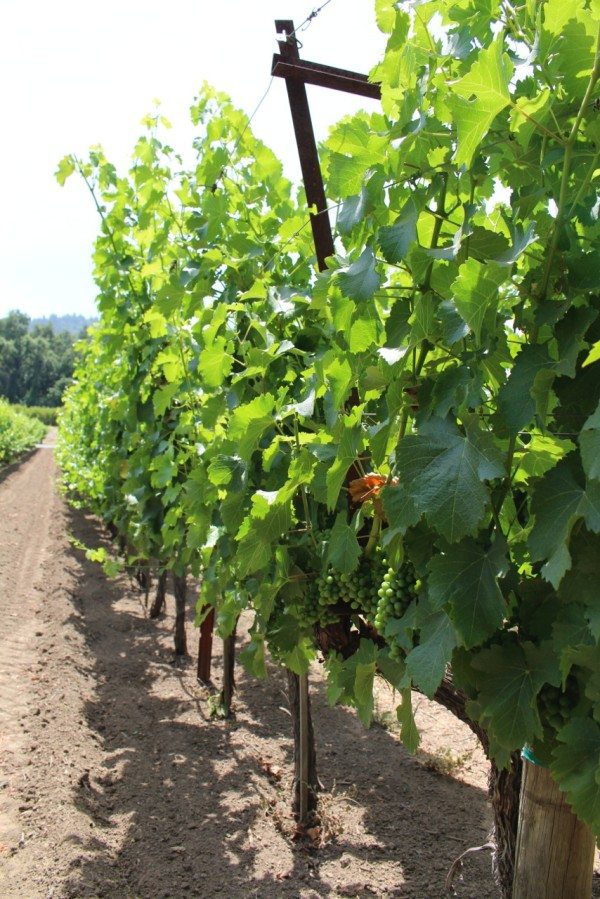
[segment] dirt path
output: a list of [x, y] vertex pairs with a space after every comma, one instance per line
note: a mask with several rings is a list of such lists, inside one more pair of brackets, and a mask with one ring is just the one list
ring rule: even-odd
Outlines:
[[[31, 649], [36, 640], [36, 612], [39, 607], [36, 582], [47, 550], [53, 492], [53, 463], [51, 449], [46, 448], [38, 452], [34, 463], [12, 466], [13, 471], [8, 473], [8, 483], [0, 488], [0, 568], [2, 637], [0, 641], [0, 777], [0, 847], [11, 846], [23, 839], [17, 798], [5, 778], [18, 770], [21, 764], [26, 743], [25, 721], [31, 716], [32, 691], [27, 687], [33, 671]], [[36, 514], [24, 513], [16, 498], [21, 496], [27, 502], [34, 504]]]
[[[407, 754], [387, 726], [392, 698], [381, 693], [378, 725], [366, 733], [351, 711], [328, 708], [318, 669], [313, 676], [313, 699], [323, 797], [323, 846], [309, 850], [293, 843], [288, 806], [291, 762], [290, 723], [283, 678], [275, 672], [265, 683], [249, 679], [240, 670], [234, 722], [211, 720], [209, 694], [196, 683], [193, 661], [183, 669], [172, 664], [172, 599], [167, 618], [157, 623], [146, 619], [140, 593], [124, 577], [109, 581], [68, 539], [68, 533], [89, 546], [103, 545], [105, 538], [94, 519], [66, 508], [54, 490], [52, 450], [42, 449], [0, 482], [0, 898], [15, 899], [94, 897], [160, 899], [189, 897], [287, 897], [396, 896], [429, 899], [444, 896], [443, 880], [452, 862], [464, 849], [485, 842], [491, 819], [485, 796], [485, 765], [469, 731], [438, 707], [421, 700], [418, 716], [425, 732], [425, 754], [415, 759]], [[479, 899], [496, 896], [487, 852], [470, 859], [454, 895]], [[218, 681], [220, 649], [217, 645], [215, 676]], [[190, 644], [197, 638], [189, 625]]]

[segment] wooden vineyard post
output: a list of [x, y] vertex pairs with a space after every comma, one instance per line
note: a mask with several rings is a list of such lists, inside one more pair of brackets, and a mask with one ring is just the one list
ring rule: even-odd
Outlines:
[[300, 762], [299, 766], [300, 772], [299, 797], [299, 818], [301, 823], [306, 822], [308, 817], [309, 793], [309, 743], [308, 722], [309, 712], [308, 706], [309, 698], [308, 673], [299, 676], [299, 697], [300, 735], [299, 746]]
[[159, 574], [155, 597], [149, 611], [149, 616], [151, 619], [155, 619], [159, 617], [164, 609], [166, 593], [167, 571], [164, 571]]
[[185, 573], [182, 575], [173, 574], [173, 584], [176, 610], [175, 631], [175, 650], [177, 655], [181, 656], [187, 654], [187, 645], [185, 623], [185, 618], [187, 591], [187, 581]]
[[299, 676], [287, 669], [290, 708], [293, 722], [294, 744], [294, 768], [293, 809], [301, 826], [309, 823], [311, 813], [315, 811], [317, 803], [318, 780], [316, 766], [316, 754], [307, 674]]
[[548, 769], [527, 761], [524, 762], [516, 853], [513, 899], [591, 899], [595, 842], [592, 831], [573, 814], [564, 794], [560, 790]]
[[231, 714], [232, 699], [235, 688], [235, 648], [236, 642], [237, 620], [236, 622], [233, 631], [223, 642], [223, 685], [221, 695], [221, 705], [228, 718]]
[[212, 648], [215, 613], [214, 608], [212, 607], [200, 627], [197, 676], [199, 681], [206, 684], [210, 683], [212, 655]]
[[149, 596], [152, 584], [152, 578], [150, 566], [146, 566], [144, 570], [144, 582], [143, 586], [144, 594], [144, 609], [147, 610], [149, 602]]

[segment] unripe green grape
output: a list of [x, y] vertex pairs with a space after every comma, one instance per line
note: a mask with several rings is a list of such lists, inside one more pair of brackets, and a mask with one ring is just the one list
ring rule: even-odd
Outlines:
[[570, 719], [572, 710], [579, 700], [579, 689], [577, 678], [571, 673], [567, 678], [564, 690], [548, 683], [543, 685], [538, 696], [538, 709], [543, 725], [558, 732]]
[[[379, 600], [374, 620], [374, 624], [380, 634], [384, 635], [388, 622], [392, 619], [401, 619], [411, 603], [417, 599], [420, 586], [417, 581], [412, 564], [406, 561], [397, 570], [389, 566], [384, 573], [381, 586], [378, 591]], [[387, 638], [390, 645], [390, 658], [399, 659], [403, 656], [403, 650], [393, 638]]]

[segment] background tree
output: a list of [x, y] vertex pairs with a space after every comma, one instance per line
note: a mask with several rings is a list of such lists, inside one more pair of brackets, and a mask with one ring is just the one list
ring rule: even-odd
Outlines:
[[28, 316], [18, 311], [12, 311], [4, 319], [0, 319], [0, 394], [11, 402], [32, 406], [60, 406], [63, 391], [70, 382], [75, 362], [74, 335], [66, 331], [56, 334], [51, 324], [37, 324], [32, 327]]

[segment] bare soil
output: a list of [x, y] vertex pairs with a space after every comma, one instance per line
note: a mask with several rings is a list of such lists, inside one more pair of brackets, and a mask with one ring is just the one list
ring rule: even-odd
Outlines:
[[[322, 825], [312, 844], [294, 840], [294, 824], [289, 811], [292, 766], [291, 725], [283, 676], [276, 671], [260, 683], [237, 670], [236, 718], [227, 722], [211, 717], [212, 693], [196, 681], [194, 656], [184, 665], [173, 663], [173, 599], [168, 595], [168, 614], [158, 622], [148, 620], [141, 594], [126, 575], [110, 580], [71, 543], [70, 535], [88, 546], [108, 546], [106, 535], [93, 517], [68, 508], [56, 492], [52, 448], [44, 448], [5, 474], [0, 485], [0, 898], [7, 899], [98, 897], [149, 899], [189, 897], [410, 897], [426, 899], [448, 895], [443, 882], [454, 860], [467, 848], [485, 844], [492, 820], [486, 797], [487, 765], [471, 732], [439, 706], [416, 697], [424, 750], [414, 758], [400, 745], [392, 723], [393, 697], [381, 687], [376, 725], [366, 732], [351, 710], [328, 707], [318, 665], [312, 675], [312, 696], [322, 794]], [[496, 896], [488, 850], [469, 855], [455, 882], [453, 896], [476, 899]], [[217, 639], [213, 671], [218, 687], [222, 646]], [[197, 643], [189, 610], [188, 643]], [[594, 896], [600, 896], [600, 877], [596, 876]]]

